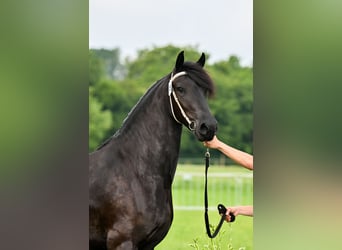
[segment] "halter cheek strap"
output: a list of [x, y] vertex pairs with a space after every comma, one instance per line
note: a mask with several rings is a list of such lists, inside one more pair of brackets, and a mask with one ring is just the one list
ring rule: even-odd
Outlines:
[[182, 115], [187, 122], [188, 124], [188, 126], [191, 131], [195, 130], [195, 122], [190, 120], [188, 116], [186, 114], [181, 105], [173, 88], [173, 86], [172, 84], [175, 79], [179, 77], [188, 74], [184, 71], [181, 71], [174, 75], [173, 74], [172, 72], [171, 77], [168, 84], [168, 92], [170, 104], [171, 109], [173, 117], [177, 123], [182, 124], [175, 116], [172, 102], [171, 95], [171, 93], [177, 105], [180, 110]]

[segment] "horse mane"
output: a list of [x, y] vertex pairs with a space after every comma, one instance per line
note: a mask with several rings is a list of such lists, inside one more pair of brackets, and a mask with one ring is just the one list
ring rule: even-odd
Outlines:
[[149, 95], [171, 74], [168, 74], [151, 85], [144, 95], [143, 94], [134, 106], [133, 106], [129, 112], [126, 117], [123, 121], [119, 129], [111, 136], [93, 151], [97, 151], [99, 150], [109, 143], [113, 138], [119, 135], [121, 131], [129, 121], [131, 117], [132, 117], [134, 113], [139, 112], [139, 109], [137, 109], [141, 106], [139, 104], [144, 100], [149, 97]]
[[184, 62], [184, 63], [178, 71], [186, 71], [188, 76], [197, 84], [202, 88], [205, 89], [205, 90], [208, 95], [208, 97], [213, 97], [215, 92], [215, 89], [214, 84], [212, 80], [208, 74], [202, 67], [202, 66], [197, 63], [191, 62]]

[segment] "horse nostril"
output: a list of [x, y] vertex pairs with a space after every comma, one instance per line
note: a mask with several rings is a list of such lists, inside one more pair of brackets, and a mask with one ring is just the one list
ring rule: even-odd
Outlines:
[[205, 135], [206, 135], [209, 130], [208, 126], [204, 123], [202, 123], [199, 130], [200, 134]]
[[215, 122], [204, 122], [198, 127], [197, 132], [199, 136], [200, 134], [202, 140], [212, 140], [213, 136], [214, 138], [215, 133], [217, 130], [217, 123]]

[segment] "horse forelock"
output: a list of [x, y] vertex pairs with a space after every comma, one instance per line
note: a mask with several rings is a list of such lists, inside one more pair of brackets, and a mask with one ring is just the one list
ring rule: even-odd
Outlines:
[[214, 95], [215, 89], [214, 83], [209, 75], [199, 64], [191, 62], [184, 62], [184, 63], [180, 70], [182, 71], [186, 71], [188, 76], [193, 80], [202, 88], [204, 88], [210, 98]]

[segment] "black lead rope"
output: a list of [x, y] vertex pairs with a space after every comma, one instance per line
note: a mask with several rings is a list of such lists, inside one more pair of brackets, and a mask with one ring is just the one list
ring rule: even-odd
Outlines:
[[[215, 238], [219, 232], [226, 217], [226, 212], [227, 210], [224, 205], [220, 204], [218, 206], [218, 211], [221, 216], [220, 222], [219, 223], [217, 227], [214, 231], [215, 232], [211, 233], [209, 221], [208, 210], [208, 201], [207, 182], [207, 175], [209, 166], [210, 154], [208, 148], [205, 154], [205, 187], [204, 194], [205, 212], [204, 216], [205, 218], [205, 222], [207, 234], [209, 238]], [[230, 222], [234, 222], [235, 218], [234, 214], [231, 213], [229, 214], [231, 218]]]

